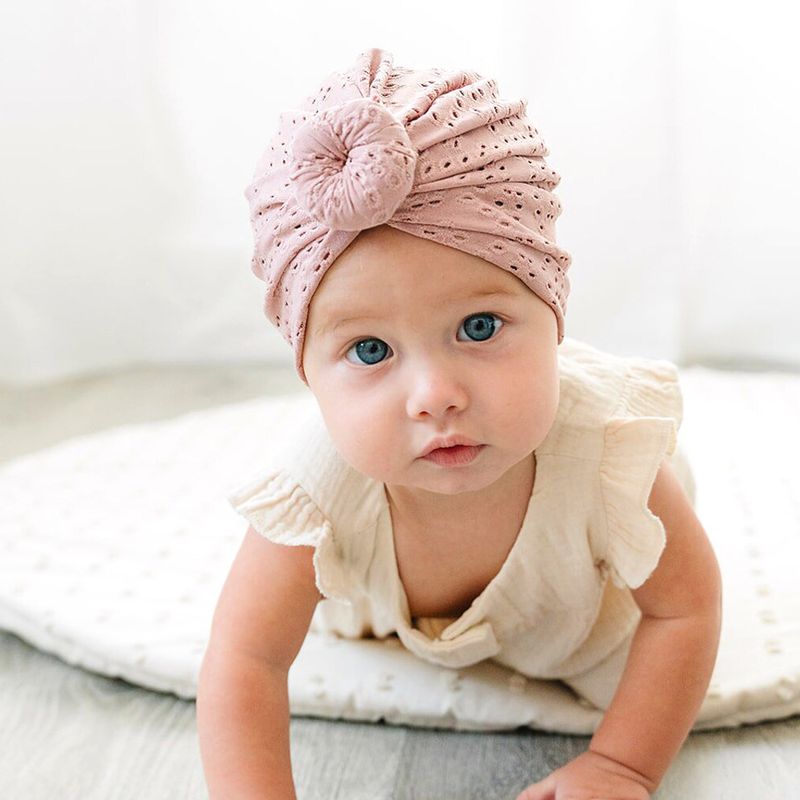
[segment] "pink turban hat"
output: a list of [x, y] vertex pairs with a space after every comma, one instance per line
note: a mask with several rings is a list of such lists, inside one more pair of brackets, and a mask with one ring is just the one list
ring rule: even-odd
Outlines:
[[375, 48], [362, 52], [348, 71], [332, 73], [299, 107], [280, 113], [278, 128], [244, 193], [249, 203], [255, 244], [251, 270], [266, 283], [264, 313], [293, 348], [297, 373], [306, 385], [302, 357], [309, 303], [326, 271], [362, 230], [382, 224], [473, 254], [515, 275], [551, 307], [557, 319], [559, 345], [563, 339], [571, 257], [555, 243], [555, 223], [562, 206], [552, 191], [561, 178], [543, 159], [550, 151], [525, 116], [527, 100], [500, 100], [496, 83], [472, 71], [435, 69], [414, 70], [395, 66], [391, 52]]

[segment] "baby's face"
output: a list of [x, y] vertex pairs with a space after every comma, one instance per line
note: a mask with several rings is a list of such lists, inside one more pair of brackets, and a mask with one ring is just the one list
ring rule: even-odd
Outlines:
[[[473, 255], [383, 225], [363, 231], [327, 271], [310, 303], [303, 357], [305, 374], [336, 448], [352, 467], [377, 480], [449, 495], [486, 488], [533, 451], [544, 440], [553, 423], [558, 405], [557, 320], [550, 307], [512, 274]], [[456, 467], [440, 465], [420, 457], [434, 437], [460, 434], [486, 446], [470, 464]]]

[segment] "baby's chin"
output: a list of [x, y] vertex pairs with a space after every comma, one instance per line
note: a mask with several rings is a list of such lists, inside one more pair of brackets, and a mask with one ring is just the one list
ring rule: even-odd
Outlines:
[[[517, 465], [518, 461], [513, 464], [492, 462], [489, 446], [472, 463], [455, 466], [445, 466], [421, 459], [410, 469], [401, 474], [383, 475], [380, 479], [385, 485], [400, 487], [407, 491], [434, 495], [451, 496], [469, 493], [478, 493], [489, 488], [509, 474], [510, 470]], [[480, 462], [486, 456], [486, 462]]]
[[469, 491], [479, 491], [493, 483], [497, 476], [488, 474], [486, 470], [476, 470], [469, 465], [456, 468], [442, 467], [418, 458], [412, 465], [402, 469], [396, 468], [392, 469], [378, 468], [366, 464], [362, 461], [348, 462], [352, 468], [369, 478], [390, 487], [397, 487], [407, 491], [444, 495], [451, 495]]

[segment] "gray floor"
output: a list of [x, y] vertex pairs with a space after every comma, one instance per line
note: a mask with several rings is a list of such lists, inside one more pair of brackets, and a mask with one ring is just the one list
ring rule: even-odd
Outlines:
[[[36, 650], [12, 634], [0, 633], [0, 798], [11, 800], [77, 799], [101, 800], [207, 798], [196, 737], [195, 704], [91, 673]], [[491, 734], [414, 729], [410, 727], [292, 718], [291, 730], [293, 767], [299, 800], [411, 800], [513, 800], [523, 788], [582, 752], [590, 739], [522, 731]], [[293, 370], [248, 366], [217, 368], [141, 368], [24, 389], [0, 387], [0, 462], [45, 447], [65, 438], [126, 423], [166, 418], [183, 412], [302, 388]], [[784, 721], [691, 735], [654, 796], [655, 800], [712, 800], [800, 798], [800, 716]]]

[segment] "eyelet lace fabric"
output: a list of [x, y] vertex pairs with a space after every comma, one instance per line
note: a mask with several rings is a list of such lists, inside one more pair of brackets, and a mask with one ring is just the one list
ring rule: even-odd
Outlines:
[[297, 202], [311, 215], [330, 228], [359, 231], [388, 221], [412, 188], [417, 155], [404, 128], [379, 104], [367, 98], [360, 98], [329, 109], [310, 119], [298, 130], [293, 143], [293, 152], [296, 166], [290, 176], [294, 184]]

